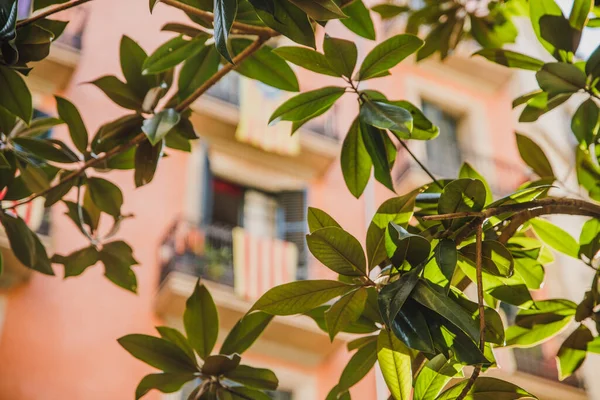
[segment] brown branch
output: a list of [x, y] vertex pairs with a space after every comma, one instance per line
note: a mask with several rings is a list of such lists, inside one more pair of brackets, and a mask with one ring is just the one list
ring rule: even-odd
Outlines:
[[[35, 193], [17, 202], [6, 209], [13, 209], [19, 206], [30, 202], [39, 197], [46, 195], [57, 186], [83, 175], [87, 169], [98, 166], [112, 157], [122, 153], [143, 142], [146, 138], [145, 133], [140, 133], [130, 141], [122, 144], [112, 149], [98, 157], [87, 161], [78, 169], [65, 176], [58, 184], [38, 193]], [[182, 112], [192, 105], [197, 99], [229, 72], [236, 68], [239, 64], [260, 48], [268, 38], [264, 37], [260, 37], [233, 59], [233, 64], [226, 64], [188, 97], [175, 107], [177, 111]]]
[[16, 28], [20, 28], [28, 25], [54, 14], [83, 4], [93, 0], [76, 0], [71, 2], [59, 5], [37, 14], [27, 19], [22, 20], [17, 22]]
[[[181, 10], [187, 13], [198, 17], [209, 23], [212, 23], [214, 19], [214, 14], [188, 5], [176, 0], [160, 0], [160, 2]], [[251, 25], [238, 22], [233, 22], [232, 28], [241, 33], [257, 35], [263, 37], [274, 37], [280, 35], [278, 32], [270, 28]]]
[[[478, 303], [479, 321], [479, 331], [480, 335], [479, 342], [479, 348], [483, 355], [485, 349], [485, 331], [486, 327], [485, 320], [484, 295], [482, 271], [482, 252], [483, 230], [483, 220], [479, 220], [476, 235], [476, 268], [477, 290]], [[461, 400], [465, 398], [473, 386], [481, 372], [482, 364], [475, 366], [475, 367], [467, 383], [459, 395], [456, 400]]]

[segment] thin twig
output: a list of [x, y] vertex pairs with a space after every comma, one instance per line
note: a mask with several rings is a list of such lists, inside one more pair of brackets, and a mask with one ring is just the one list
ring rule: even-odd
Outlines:
[[[479, 348], [482, 354], [485, 352], [485, 331], [486, 327], [485, 320], [484, 296], [482, 270], [482, 251], [483, 229], [483, 220], [479, 220], [476, 236], [476, 268], [477, 290], [478, 303], [479, 321], [480, 325], [479, 330], [480, 335], [479, 342]], [[475, 366], [475, 367], [467, 383], [456, 400], [461, 400], [465, 398], [473, 386], [481, 372], [482, 364]]]
[[[209, 23], [212, 23], [214, 19], [214, 14], [183, 3], [177, 0], [160, 0], [160, 2], [181, 10], [187, 13], [198, 17]], [[279, 36], [278, 32], [270, 28], [251, 25], [238, 22], [234, 22], [231, 29], [248, 34], [252, 34], [260, 36], [270, 37]]]
[[400, 143], [413, 159], [420, 167], [432, 180], [440, 189], [441, 189], [445, 188], [443, 186], [427, 168], [416, 156], [409, 148], [406, 143], [402, 140], [399, 140]]
[[71, 2], [59, 5], [37, 14], [27, 19], [22, 20], [17, 22], [16, 28], [20, 28], [28, 25], [54, 14], [83, 4], [93, 0], [76, 0]]

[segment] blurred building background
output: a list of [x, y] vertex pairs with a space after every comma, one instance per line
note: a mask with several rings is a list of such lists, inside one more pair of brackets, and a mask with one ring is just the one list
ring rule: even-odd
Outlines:
[[[266, 128], [267, 117], [288, 95], [231, 73], [194, 104], [192, 121], [200, 138], [191, 154], [169, 150], [151, 184], [135, 190], [131, 172], [112, 172], [109, 178], [121, 186], [125, 196], [124, 211], [136, 214], [122, 225], [121, 236], [131, 244], [141, 265], [135, 269], [140, 284], [137, 296], [118, 288], [103, 277], [100, 269], [91, 268], [83, 276], [66, 280], [33, 274], [17, 266], [3, 234], [0, 239], [7, 270], [0, 280], [0, 400], [132, 399], [137, 382], [151, 370], [122, 350], [115, 340], [129, 332], [155, 334], [154, 326], [166, 324], [181, 328], [184, 305], [198, 276], [204, 278], [220, 310], [221, 339], [260, 294], [277, 282], [332, 276], [308, 254], [304, 241], [307, 205], [326, 210], [350, 232], [361, 240], [378, 205], [394, 194], [373, 181], [358, 201], [346, 190], [339, 164], [340, 145], [358, 109], [355, 99], [348, 95], [329, 113], [304, 127], [291, 139], [287, 124]], [[528, 179], [529, 172], [520, 161], [514, 138], [515, 128], [533, 136], [548, 152], [556, 172], [573, 186], [574, 177], [569, 168], [575, 144], [569, 129], [569, 109], [555, 111], [534, 124], [519, 125], [511, 106], [512, 99], [536, 86], [533, 74], [505, 69], [469, 55], [477, 49], [469, 43], [443, 63], [433, 59], [417, 64], [409, 60], [394, 69], [393, 76], [369, 82], [370, 88], [383, 91], [390, 99], [405, 99], [419, 105], [442, 131], [434, 141], [411, 143], [411, 149], [439, 177], [454, 177], [463, 161], [468, 161], [488, 179], [497, 197], [510, 192]], [[137, 40], [149, 53], [172, 35], [158, 31], [166, 21], [184, 20], [184, 15], [160, 4], [150, 17], [146, 0], [103, 0], [64, 13], [58, 18], [71, 20], [68, 31], [53, 48], [50, 57], [36, 67], [28, 79], [38, 111], [55, 115], [54, 92], [67, 97], [79, 107], [91, 133], [104, 123], [126, 113], [86, 83], [106, 74], [120, 74], [118, 55], [121, 36], [125, 34]], [[272, 396], [278, 400], [321, 400], [336, 383], [349, 356], [344, 347], [351, 335], [340, 335], [333, 342], [307, 317], [276, 318], [248, 355], [251, 363], [273, 369], [281, 380], [280, 390]], [[500, 371], [494, 372], [523, 386], [543, 399], [600, 399], [600, 389], [593, 379], [598, 357], [590, 354], [582, 371], [566, 382], [558, 382], [554, 358], [556, 343], [533, 349], [499, 351]], [[67, 253], [87, 245], [84, 238], [65, 216], [62, 204], [45, 213], [41, 202], [24, 211], [34, 228], [42, 229], [49, 252]], [[557, 261], [547, 269], [547, 283], [539, 296], [567, 297], [579, 303], [591, 279], [577, 263], [557, 256]], [[429, 180], [404, 151], [400, 149], [393, 173], [399, 195]], [[387, 399], [386, 387], [378, 374], [372, 373], [351, 391], [357, 399]], [[297, 69], [303, 91], [329, 84], [331, 79]], [[517, 46], [524, 52], [543, 57], [524, 22]], [[381, 24], [377, 21], [378, 40], [402, 31], [402, 22]], [[148, 400], [186, 399], [185, 392], [171, 395], [150, 392]], [[350, 34], [336, 21], [327, 26], [329, 35], [342, 37]], [[579, 220], [556, 221], [578, 238]], [[363, 57], [374, 44], [358, 39], [359, 57]], [[54, 135], [65, 135], [64, 129], [55, 129]]]

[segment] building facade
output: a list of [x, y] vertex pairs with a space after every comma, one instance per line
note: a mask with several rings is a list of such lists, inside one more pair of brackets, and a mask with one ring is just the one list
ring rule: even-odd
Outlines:
[[[231, 74], [194, 104], [192, 121], [200, 138], [191, 154], [169, 150], [151, 184], [135, 190], [131, 172], [112, 172], [109, 178], [124, 189], [124, 211], [134, 213], [136, 217], [123, 223], [120, 234], [131, 245], [140, 264], [135, 270], [140, 284], [137, 296], [110, 284], [95, 267], [79, 277], [66, 279], [45, 276], [22, 272], [14, 282], [6, 282], [0, 296], [0, 400], [132, 399], [138, 381], [152, 370], [126, 353], [115, 340], [129, 332], [155, 334], [154, 326], [167, 325], [181, 327], [185, 299], [190, 295], [197, 277], [203, 277], [220, 310], [220, 340], [262, 292], [277, 282], [331, 276], [305, 249], [306, 207], [311, 205], [327, 211], [357, 238], [365, 238], [367, 226], [378, 205], [394, 194], [373, 181], [359, 201], [351, 196], [345, 186], [338, 161], [342, 140], [358, 109], [354, 98], [343, 98], [333, 112], [304, 127], [290, 140], [288, 126], [265, 127], [270, 113], [287, 95]], [[439, 176], [452, 177], [465, 159], [490, 180], [495, 193], [505, 194], [527, 179], [527, 171], [520, 162], [514, 139], [515, 120], [510, 103], [530, 78], [468, 56], [472, 50], [467, 48], [443, 63], [432, 60], [417, 64], [409, 60], [391, 71], [393, 76], [373, 81], [370, 88], [383, 91], [391, 99], [406, 99], [421, 107], [441, 129], [440, 137], [429, 143], [411, 143], [412, 150]], [[149, 16], [147, 0], [89, 2], [80, 15], [65, 15], [77, 28], [53, 48], [51, 56], [36, 68], [27, 82], [35, 92], [35, 108], [48, 114], [55, 115], [54, 92], [67, 97], [78, 106], [91, 133], [106, 122], [125, 114], [93, 86], [84, 84], [106, 74], [120, 74], [118, 55], [121, 35], [131, 36], [149, 52], [171, 36], [159, 30], [165, 22], [185, 18], [178, 12], [161, 5]], [[308, 400], [324, 398], [337, 381], [349, 355], [344, 346], [351, 336], [342, 333], [333, 342], [307, 317], [276, 318], [248, 354], [250, 363], [275, 370], [281, 382], [274, 399]], [[546, 399], [587, 398], [579, 381], [570, 386], [554, 382], [556, 376], [539, 369], [544, 357], [527, 367], [510, 350], [502, 353], [503, 374]], [[50, 252], [68, 253], [86, 245], [85, 239], [65, 216], [62, 204], [51, 210], [51, 226], [45, 240]], [[400, 151], [393, 174], [399, 195], [427, 181], [405, 152]], [[387, 393], [381, 378], [374, 371], [351, 391], [357, 399], [387, 399]], [[329, 84], [328, 79], [297, 69], [303, 91]], [[171, 395], [150, 392], [148, 400], [185, 399], [185, 392]], [[346, 29], [336, 22], [327, 27], [331, 36], [348, 36]], [[373, 43], [358, 41], [359, 57], [364, 57]], [[395, 33], [389, 26], [378, 26], [379, 39]], [[9, 253], [4, 235], [0, 239], [4, 256]], [[56, 128], [54, 134], [65, 135], [64, 129]]]

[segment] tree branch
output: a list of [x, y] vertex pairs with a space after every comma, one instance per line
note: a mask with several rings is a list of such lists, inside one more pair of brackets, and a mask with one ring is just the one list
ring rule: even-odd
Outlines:
[[76, 0], [71, 2], [63, 4], [57, 6], [35, 15], [27, 19], [22, 20], [17, 22], [16, 28], [20, 28], [28, 25], [54, 14], [83, 4], [93, 0]]
[[[160, 0], [160, 2], [181, 10], [187, 13], [198, 17], [209, 23], [212, 23], [214, 19], [214, 14], [183, 3], [177, 0]], [[271, 37], [280, 36], [279, 32], [267, 27], [263, 27], [246, 24], [238, 22], [234, 22], [231, 28], [243, 33], [257, 35], [263, 37]]]
[[406, 143], [402, 140], [399, 140], [400, 143], [413, 159], [420, 167], [432, 180], [440, 189], [443, 189], [443, 187], [440, 183], [435, 177], [427, 168], [409, 148]]

